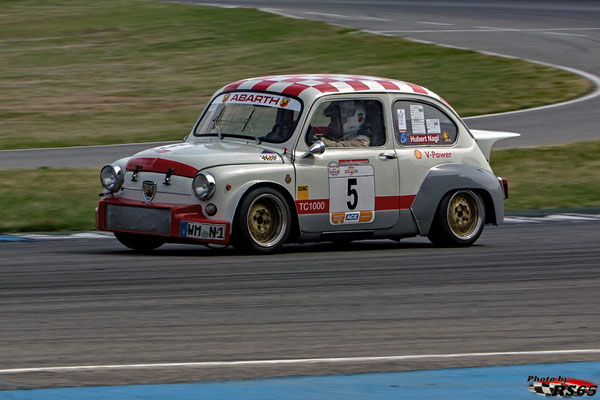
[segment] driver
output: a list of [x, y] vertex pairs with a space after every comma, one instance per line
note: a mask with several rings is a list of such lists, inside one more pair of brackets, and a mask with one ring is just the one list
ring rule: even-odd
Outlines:
[[324, 109], [324, 116], [331, 118], [327, 131], [320, 140], [328, 147], [368, 147], [371, 139], [367, 136], [357, 134], [365, 123], [366, 115], [365, 107], [361, 103], [354, 101], [340, 101], [333, 102]]

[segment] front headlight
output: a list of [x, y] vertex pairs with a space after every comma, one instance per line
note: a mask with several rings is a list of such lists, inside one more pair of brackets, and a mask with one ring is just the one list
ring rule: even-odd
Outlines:
[[216, 182], [213, 176], [207, 173], [200, 173], [195, 176], [192, 185], [193, 191], [196, 197], [202, 200], [206, 200], [210, 198], [214, 194], [216, 186]]
[[109, 164], [104, 166], [101, 170], [100, 176], [100, 180], [103, 187], [107, 190], [111, 192], [115, 192], [122, 186], [124, 178], [123, 171], [118, 165], [114, 164]]

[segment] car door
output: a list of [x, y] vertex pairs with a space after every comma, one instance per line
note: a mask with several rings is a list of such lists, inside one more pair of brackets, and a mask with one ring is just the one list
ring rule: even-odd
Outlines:
[[[296, 207], [302, 232], [354, 231], [384, 229], [392, 226], [398, 221], [399, 199], [399, 176], [393, 142], [386, 134], [384, 112], [385, 97], [372, 96], [329, 97], [314, 104], [295, 151], [296, 193]], [[323, 153], [303, 156], [317, 140], [326, 144]]]

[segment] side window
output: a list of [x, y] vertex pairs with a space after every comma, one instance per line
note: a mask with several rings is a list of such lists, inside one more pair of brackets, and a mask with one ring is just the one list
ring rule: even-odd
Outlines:
[[396, 138], [399, 143], [404, 146], [417, 145], [452, 145], [456, 141], [458, 129], [454, 123], [445, 113], [433, 106], [428, 104], [410, 101], [400, 100], [395, 102], [393, 107], [394, 129]]
[[341, 101], [331, 101], [320, 104], [312, 118], [306, 139], [309, 145], [319, 138], [327, 147], [356, 147], [381, 146], [385, 144], [385, 136], [382, 107], [381, 103], [376, 100], [345, 100]]

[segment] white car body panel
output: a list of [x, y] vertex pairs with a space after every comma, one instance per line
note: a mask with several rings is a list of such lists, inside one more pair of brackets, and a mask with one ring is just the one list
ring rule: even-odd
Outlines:
[[[321, 234], [347, 232], [373, 232], [375, 237], [400, 237], [426, 234], [418, 220], [430, 220], [437, 206], [438, 198], [432, 198], [428, 210], [413, 204], [425, 181], [435, 168], [450, 164], [460, 164], [472, 169], [471, 180], [477, 180], [478, 170], [490, 175], [489, 155], [493, 144], [498, 140], [519, 136], [514, 133], [476, 130], [470, 131], [453, 109], [439, 96], [425, 88], [404, 82], [380, 78], [349, 75], [290, 75], [247, 79], [227, 85], [214, 94], [210, 102], [218, 98], [220, 105], [230, 98], [221, 94], [239, 91], [288, 96], [299, 100], [294, 107], [302, 107], [294, 133], [282, 143], [258, 142], [251, 138], [194, 136], [195, 127], [182, 143], [150, 149], [116, 162], [126, 174], [121, 190], [106, 195], [101, 202], [98, 228], [106, 230], [104, 203], [116, 205], [121, 203], [137, 207], [172, 208], [172, 229], [169, 238], [178, 241], [176, 214], [189, 205], [203, 211], [208, 204], [216, 205], [216, 213], [210, 216], [198, 210], [197, 220], [203, 222], [227, 223], [228, 234], [235, 234], [234, 221], [240, 203], [248, 191], [257, 186], [269, 186], [281, 192], [289, 202], [298, 227], [296, 240], [318, 240]], [[321, 154], [314, 154], [304, 157], [310, 147], [305, 138], [312, 117], [319, 104], [329, 100], [378, 100], [382, 106], [386, 139], [384, 145], [366, 147], [328, 148]], [[452, 144], [445, 143], [410, 145], [400, 143], [395, 132], [392, 106], [397, 99], [430, 104], [448, 117], [459, 129]], [[193, 194], [192, 181], [198, 172], [210, 173], [216, 181], [216, 190], [210, 199], [200, 200]], [[156, 189], [151, 201], [144, 197], [144, 182], [154, 182]], [[492, 188], [489, 194], [495, 199], [489, 203], [499, 207], [497, 188]], [[195, 125], [212, 109], [207, 106]], [[495, 178], [486, 180], [485, 187], [490, 189]], [[434, 197], [444, 195], [431, 190], [431, 185], [427, 188]], [[491, 222], [502, 220], [497, 215]], [[139, 169], [134, 181], [134, 169]], [[170, 180], [165, 179], [171, 170]]]

